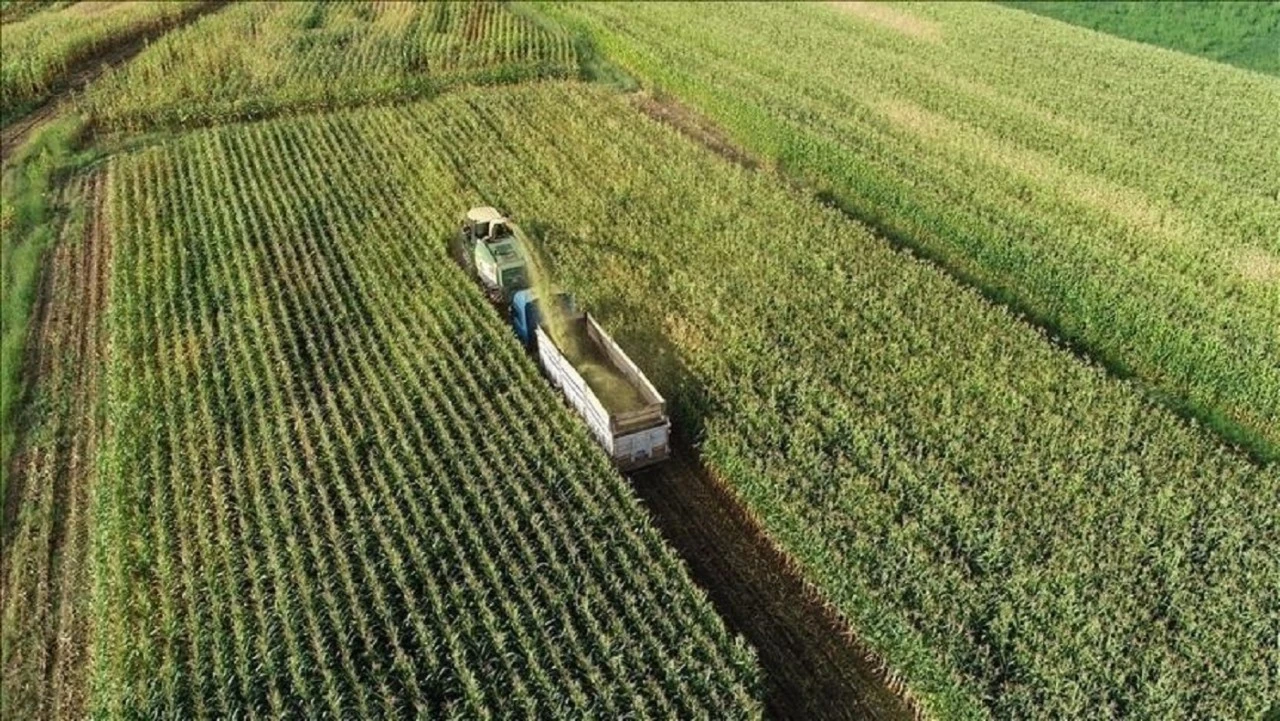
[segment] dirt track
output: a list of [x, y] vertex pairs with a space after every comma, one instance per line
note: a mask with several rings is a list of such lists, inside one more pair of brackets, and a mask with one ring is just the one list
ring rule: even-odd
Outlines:
[[142, 29], [140, 33], [122, 38], [102, 48], [91, 56], [72, 64], [67, 73], [52, 89], [49, 99], [23, 116], [0, 128], [0, 164], [4, 163], [15, 149], [21, 146], [34, 129], [55, 117], [70, 104], [76, 95], [108, 69], [125, 62], [141, 51], [152, 41], [171, 30], [192, 22], [207, 13], [215, 11], [226, 5], [229, 0], [217, 0], [200, 6], [171, 22]]
[[33, 129], [52, 119], [62, 106], [62, 101], [55, 100], [46, 103], [20, 119], [0, 129], [0, 164], [6, 162], [14, 149], [22, 145]]
[[8, 509], [18, 509], [16, 517], [5, 518], [3, 563], [0, 567], [0, 603], [4, 616], [3, 640], [8, 654], [3, 668], [2, 705], [3, 718], [82, 718], [85, 711], [85, 667], [89, 639], [87, 591], [91, 579], [88, 558], [91, 490], [95, 479], [94, 462], [101, 426], [98, 386], [106, 348], [101, 319], [106, 302], [111, 250], [104, 217], [105, 181], [100, 172], [69, 188], [70, 202], [85, 202], [87, 215], [82, 225], [71, 224], [53, 253], [41, 286], [40, 311], [36, 319], [37, 342], [29, 369], [38, 375], [46, 405], [25, 409], [33, 426], [27, 449], [16, 462], [10, 480]]
[[633, 94], [633, 104], [641, 112], [656, 120], [672, 127], [687, 137], [731, 162], [749, 170], [757, 170], [761, 165], [760, 161], [735, 143], [717, 126], [672, 98], [665, 96], [659, 97], [647, 92]]
[[634, 474], [630, 478], [665, 538], [676, 548], [731, 630], [744, 636], [756, 650], [765, 675], [766, 706], [770, 717], [779, 719], [913, 719], [916, 711], [900, 698], [874, 662], [859, 647], [846, 625], [809, 589], [785, 557], [775, 549], [718, 479], [700, 463], [694, 450], [679, 447], [675, 457], [662, 466]]

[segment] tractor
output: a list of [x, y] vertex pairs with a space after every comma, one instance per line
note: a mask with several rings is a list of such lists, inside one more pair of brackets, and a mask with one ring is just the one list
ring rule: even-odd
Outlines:
[[460, 265], [479, 280], [486, 293], [495, 304], [505, 305], [515, 293], [529, 286], [528, 262], [510, 219], [492, 206], [472, 207], [463, 217], [460, 229], [453, 243], [453, 252]]

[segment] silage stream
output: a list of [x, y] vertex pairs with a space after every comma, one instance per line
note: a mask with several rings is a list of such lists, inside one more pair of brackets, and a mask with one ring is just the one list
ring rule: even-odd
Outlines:
[[645, 407], [645, 401], [638, 390], [587, 335], [585, 322], [571, 315], [558, 303], [552, 301], [556, 292], [540, 250], [524, 233], [517, 230], [517, 237], [525, 253], [530, 284], [540, 302], [541, 322], [549, 336], [608, 410], [614, 413], [635, 411]]

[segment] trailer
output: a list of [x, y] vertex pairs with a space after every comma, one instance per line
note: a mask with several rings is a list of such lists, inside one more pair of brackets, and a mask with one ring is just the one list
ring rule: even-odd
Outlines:
[[590, 314], [578, 312], [570, 294], [548, 292], [548, 315], [544, 317], [536, 291], [530, 287], [535, 271], [522, 245], [519, 230], [506, 215], [491, 206], [477, 206], [463, 214], [459, 230], [449, 245], [457, 262], [476, 280], [494, 305], [507, 313], [517, 336], [531, 353], [535, 354], [544, 373], [589, 426], [594, 437], [621, 470], [633, 470], [657, 463], [669, 457], [670, 421], [666, 413], [665, 402], [644, 374]]
[[585, 421], [597, 441], [621, 470], [633, 470], [664, 461], [670, 454], [670, 421], [666, 413], [665, 401], [644, 374], [590, 314], [575, 312], [571, 297], [561, 294], [554, 300], [561, 308], [562, 341], [573, 347], [561, 348], [542, 321], [537, 299], [532, 290], [521, 290], [512, 299], [513, 325], [521, 339], [536, 353], [541, 367], [551, 382]]

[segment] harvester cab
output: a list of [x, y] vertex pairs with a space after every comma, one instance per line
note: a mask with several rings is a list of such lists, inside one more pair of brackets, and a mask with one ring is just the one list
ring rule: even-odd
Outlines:
[[475, 273], [485, 288], [496, 301], [509, 298], [518, 291], [528, 287], [527, 260], [510, 220], [493, 207], [472, 207], [463, 218], [455, 249], [459, 261]]

